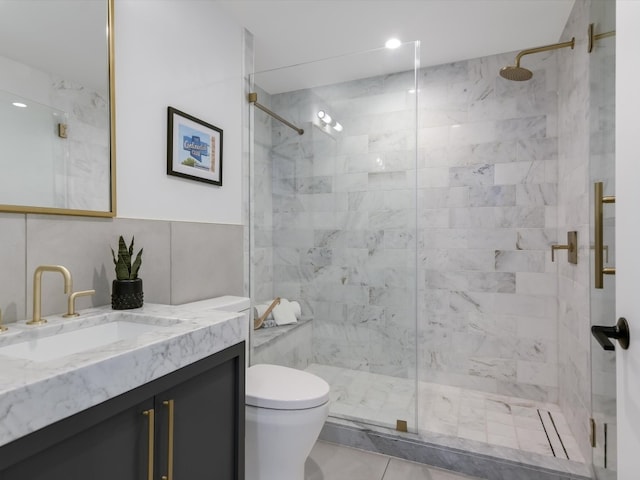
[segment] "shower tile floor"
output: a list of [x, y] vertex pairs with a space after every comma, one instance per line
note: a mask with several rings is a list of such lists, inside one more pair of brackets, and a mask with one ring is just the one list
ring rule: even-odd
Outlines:
[[[468, 389], [419, 381], [418, 435], [429, 432], [550, 456], [585, 463], [577, 444], [558, 405]], [[331, 386], [331, 416], [395, 429], [397, 419], [406, 420], [410, 430], [415, 423], [415, 384], [413, 380], [318, 364], [310, 364], [306, 370], [325, 379]]]

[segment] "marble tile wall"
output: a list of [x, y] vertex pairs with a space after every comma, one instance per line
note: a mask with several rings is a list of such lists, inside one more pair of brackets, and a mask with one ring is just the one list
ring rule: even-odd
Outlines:
[[562, 42], [576, 36], [575, 50], [566, 49], [558, 52], [558, 88], [559, 110], [558, 132], [559, 140], [558, 193], [558, 234], [573, 230], [578, 232], [579, 261], [576, 266], [561, 261], [558, 266], [558, 327], [559, 355], [559, 403], [586, 459], [591, 457], [588, 426], [591, 409], [590, 320], [590, 243], [590, 211], [592, 186], [589, 179], [590, 119], [590, 80], [589, 65], [591, 58], [588, 52], [586, 31], [588, 26], [590, 1], [576, 1], [562, 36]]
[[[75, 82], [55, 77], [52, 82], [51, 93], [52, 105], [68, 113], [68, 155], [64, 172], [66, 180], [62, 197], [66, 199], [65, 208], [92, 210], [104, 210], [110, 196], [109, 180], [110, 176], [109, 102], [108, 97], [85, 87]], [[86, 161], [92, 159], [91, 163]]]
[[513, 63], [514, 54], [505, 54], [421, 70], [418, 146], [419, 289], [418, 302], [419, 376], [421, 380], [552, 402], [557, 400], [556, 266], [550, 262], [549, 246], [556, 242], [557, 174], [557, 140], [556, 58], [552, 53], [529, 59], [527, 67], [534, 70], [534, 78], [528, 82], [510, 82], [498, 76], [500, 67]]
[[[109, 247], [117, 247], [118, 236], [122, 234], [128, 242], [134, 235], [136, 248], [144, 247], [143, 262], [140, 275], [144, 283], [145, 303], [179, 304], [222, 295], [243, 295], [243, 226], [127, 219], [109, 219], [0, 213], [0, 264], [4, 267], [0, 273], [0, 307], [7, 322], [30, 318], [32, 313], [33, 273], [39, 264], [62, 264], [72, 272], [74, 291], [96, 289], [95, 296], [77, 298], [77, 309], [110, 304], [111, 283], [115, 276]], [[66, 312], [67, 304], [61, 276], [54, 273], [45, 273], [42, 278], [42, 311], [44, 315]]]
[[[551, 263], [549, 245], [556, 243], [557, 183], [557, 67], [555, 54], [542, 54], [530, 60], [536, 76], [529, 82], [509, 82], [496, 75], [500, 67], [513, 62], [514, 53], [422, 69], [419, 73], [418, 122], [415, 126], [416, 103], [411, 72], [271, 96], [269, 100], [274, 110], [307, 130], [301, 137], [275, 122], [271, 124], [271, 137], [273, 290], [271, 294], [300, 299], [306, 313], [314, 315], [314, 362], [411, 378], [417, 357], [419, 379], [546, 401], [558, 401], [557, 367], [556, 264]], [[341, 135], [328, 135], [313, 124], [314, 107], [322, 106], [345, 126]], [[412, 351], [416, 334], [413, 307], [417, 274], [418, 352]], [[269, 203], [267, 186], [260, 201]], [[257, 112], [256, 126], [266, 126]], [[267, 270], [262, 258], [253, 264]]]
[[[415, 377], [414, 309], [416, 240], [415, 231], [415, 95], [407, 92], [415, 87], [413, 73], [403, 73], [273, 96], [271, 100], [274, 110], [303, 127], [306, 133], [300, 137], [278, 124], [272, 124], [273, 154], [274, 289], [276, 295], [299, 299], [304, 311], [314, 316], [313, 347], [315, 361], [404, 377]], [[321, 128], [313, 120], [319, 108], [330, 113], [345, 129], [339, 133]]]
[[250, 336], [251, 350], [249, 363], [252, 365], [261, 363], [280, 365], [303, 370], [312, 362], [312, 341], [313, 321], [306, 321], [277, 328], [263, 328], [252, 331]]
[[[251, 117], [252, 126], [251, 130], [250, 157], [250, 214], [251, 218], [249, 224], [251, 255], [249, 268], [251, 269], [250, 280], [250, 290], [252, 299], [258, 303], [275, 298], [273, 282], [273, 209], [272, 186], [272, 168], [270, 154], [272, 146], [271, 129], [271, 117], [255, 108], [255, 113]], [[256, 85], [249, 89], [257, 92], [260, 104], [270, 107], [270, 97]]]

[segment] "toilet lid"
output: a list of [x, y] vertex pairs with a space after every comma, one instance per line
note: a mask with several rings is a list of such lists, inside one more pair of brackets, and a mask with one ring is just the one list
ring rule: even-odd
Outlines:
[[276, 365], [257, 364], [248, 368], [246, 374], [246, 405], [258, 407], [285, 410], [307, 409], [319, 406], [329, 401], [329, 384], [321, 378], [308, 372]]

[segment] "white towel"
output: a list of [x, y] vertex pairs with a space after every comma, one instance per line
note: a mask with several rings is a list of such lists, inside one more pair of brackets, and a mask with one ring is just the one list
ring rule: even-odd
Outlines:
[[293, 310], [295, 315], [298, 320], [301, 318], [301, 305], [296, 301], [291, 301], [290, 304]]
[[[255, 305], [254, 310], [254, 318], [258, 318], [262, 316], [270, 306], [271, 302], [266, 303], [262, 303]], [[289, 303], [297, 320], [301, 319], [301, 306], [299, 302], [295, 301], [290, 301]], [[265, 320], [273, 320], [273, 310]], [[281, 299], [282, 301], [287, 299]]]
[[284, 325], [296, 323], [297, 319], [294, 310], [291, 305], [291, 304], [287, 299], [281, 298], [280, 302], [272, 311], [274, 320], [277, 325]]
[[[269, 307], [271, 303], [266, 303], [262, 304], [257, 304], [254, 308], [254, 318], [260, 318], [266, 311]], [[265, 320], [269, 319], [273, 321], [273, 313], [271, 312], [267, 317]]]

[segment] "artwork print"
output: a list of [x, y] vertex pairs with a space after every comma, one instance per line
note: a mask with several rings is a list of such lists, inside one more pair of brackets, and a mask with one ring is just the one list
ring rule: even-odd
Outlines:
[[221, 129], [171, 107], [168, 107], [168, 141], [167, 174], [222, 186], [222, 145], [223, 133]]

